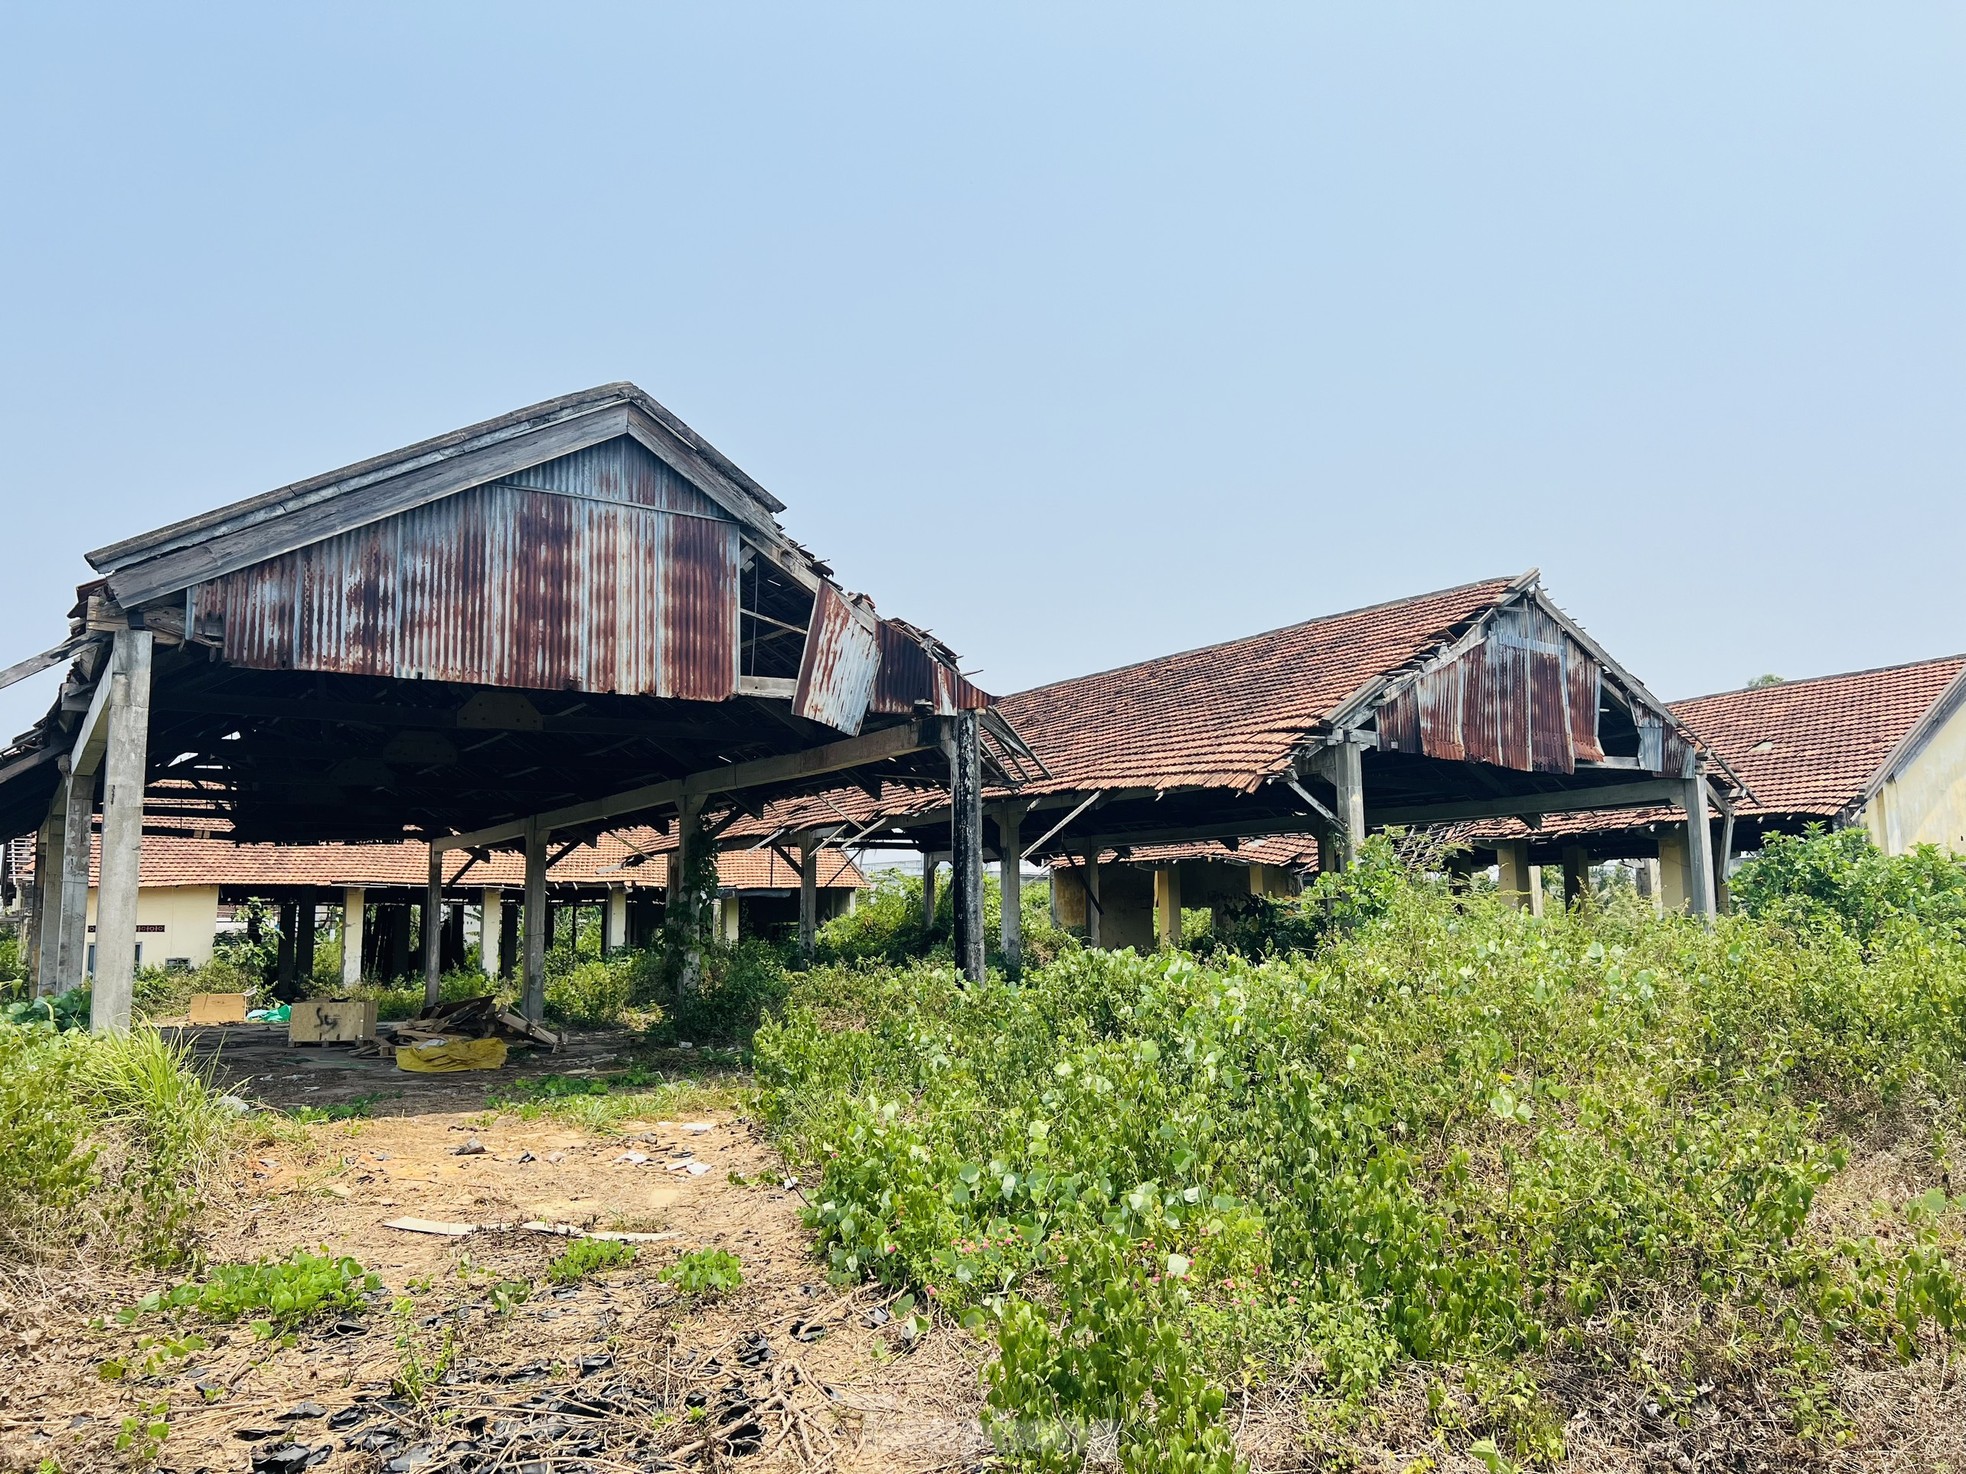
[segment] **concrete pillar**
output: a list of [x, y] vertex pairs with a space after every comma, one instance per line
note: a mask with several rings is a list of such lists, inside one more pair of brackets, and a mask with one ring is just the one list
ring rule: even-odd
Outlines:
[[1663, 914], [1664, 907], [1662, 891], [1661, 862], [1657, 857], [1641, 859], [1635, 862], [1634, 881], [1636, 891], [1640, 897], [1650, 902], [1655, 914]]
[[56, 798], [63, 804], [62, 849], [60, 860], [60, 914], [57, 962], [57, 993], [80, 987], [85, 977], [88, 941], [87, 912], [90, 883], [90, 855], [95, 802], [96, 773], [69, 774]]
[[97, 958], [92, 996], [92, 1028], [97, 1032], [127, 1030], [130, 1025], [136, 953], [143, 799], [146, 780], [153, 637], [148, 630], [122, 630], [115, 633], [110, 666], [102, 805], [103, 818], [97, 913]]
[[1085, 894], [1085, 924], [1088, 945], [1094, 947], [1104, 946], [1102, 923], [1102, 881], [1098, 850], [1087, 850], [1082, 855], [1082, 868], [1077, 874]]
[[922, 927], [925, 938], [934, 931], [936, 909], [936, 874], [940, 858], [934, 852], [925, 852], [923, 856], [922, 911]]
[[1025, 807], [1020, 804], [1005, 804], [999, 808], [997, 816], [1000, 844], [1000, 948], [1003, 967], [1013, 977], [1020, 975], [1022, 966], [1022, 942], [1021, 919], [1022, 897], [1021, 822]]
[[724, 945], [735, 945], [740, 939], [740, 897], [734, 893], [719, 898], [719, 934]]
[[959, 712], [946, 724], [953, 729], [949, 747], [951, 769], [952, 907], [956, 962], [963, 975], [969, 982], [981, 982], [986, 975], [986, 943], [983, 896], [984, 885], [981, 746], [979, 713], [972, 710]]
[[1346, 870], [1354, 866], [1366, 833], [1364, 793], [1362, 775], [1362, 750], [1356, 743], [1346, 742], [1332, 750], [1332, 775], [1337, 794], [1337, 814], [1346, 827], [1339, 838], [1341, 863]]
[[1683, 825], [1660, 829], [1657, 836], [1658, 852], [1657, 866], [1659, 874], [1658, 896], [1661, 913], [1685, 912], [1688, 908], [1692, 888], [1688, 867], [1686, 832]]
[[342, 953], [341, 968], [341, 985], [344, 990], [351, 990], [359, 986], [363, 980], [362, 967], [366, 927], [366, 891], [359, 887], [350, 887], [343, 890], [341, 936]]
[[40, 919], [37, 936], [37, 949], [33, 959], [36, 996], [49, 996], [59, 992], [61, 983], [60, 960], [60, 935], [62, 911], [62, 874], [65, 843], [66, 792], [58, 788], [38, 839], [35, 880], [37, 914]]
[[611, 885], [608, 889], [603, 930], [603, 954], [608, 955], [627, 947], [628, 913], [628, 895], [626, 885]]
[[299, 993], [304, 997], [311, 985], [316, 954], [317, 938], [318, 901], [314, 889], [307, 888], [297, 905], [297, 922], [295, 956], [295, 968]]
[[1175, 950], [1181, 946], [1182, 934], [1182, 911], [1179, 865], [1171, 865], [1154, 871], [1158, 943], [1162, 949]]
[[521, 907], [505, 906], [501, 892], [496, 952], [497, 977], [508, 980], [518, 972], [519, 964]]
[[495, 887], [485, 887], [480, 892], [480, 935], [481, 969], [488, 981], [496, 982], [501, 975], [501, 956], [504, 928], [503, 924], [504, 916], [503, 891]]
[[1574, 908], [1590, 891], [1590, 860], [1588, 850], [1581, 846], [1565, 846], [1562, 855], [1565, 905]]
[[1687, 817], [1687, 856], [1688, 900], [1690, 913], [1711, 924], [1717, 910], [1713, 861], [1713, 846], [1707, 807], [1707, 791], [1704, 777], [1698, 773], [1689, 758], [1683, 804]]
[[1532, 881], [1528, 841], [1503, 841], [1496, 848], [1498, 871], [1498, 891], [1503, 898], [1520, 909], [1532, 909], [1534, 897], [1539, 894], [1539, 887]]
[[547, 914], [546, 883], [548, 834], [535, 824], [529, 823], [525, 835], [524, 866], [524, 951], [522, 1009], [528, 1019], [537, 1022], [543, 1018], [547, 940]]
[[278, 917], [279, 936], [276, 952], [274, 996], [290, 1002], [298, 998], [297, 971], [298, 902], [283, 901], [279, 904]]
[[1102, 868], [1100, 879], [1099, 947], [1109, 950], [1132, 949], [1144, 955], [1151, 952], [1155, 945], [1154, 911], [1155, 885], [1154, 872], [1128, 862]]
[[47, 845], [50, 825], [45, 821], [35, 834], [33, 854], [34, 872], [32, 882], [23, 888], [21, 925], [22, 959], [26, 974], [33, 984], [32, 991], [37, 996], [44, 994], [41, 945], [47, 911], [43, 903], [43, 892], [48, 880], [49, 866]]
[[442, 875], [443, 852], [433, 845], [427, 846], [427, 876], [422, 930], [423, 950], [424, 1004], [426, 1009], [436, 1006], [440, 996], [443, 954], [443, 898]]
[[811, 836], [801, 836], [799, 847], [799, 948], [801, 957], [808, 965], [815, 957], [818, 922], [817, 908], [818, 900], [817, 878], [819, 845]]

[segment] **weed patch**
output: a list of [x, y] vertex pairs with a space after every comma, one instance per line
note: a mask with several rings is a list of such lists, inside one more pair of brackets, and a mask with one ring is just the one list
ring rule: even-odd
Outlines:
[[633, 1263], [637, 1253], [633, 1245], [615, 1240], [581, 1239], [574, 1242], [547, 1267], [546, 1277], [552, 1284], [565, 1286], [610, 1269], [623, 1268]]

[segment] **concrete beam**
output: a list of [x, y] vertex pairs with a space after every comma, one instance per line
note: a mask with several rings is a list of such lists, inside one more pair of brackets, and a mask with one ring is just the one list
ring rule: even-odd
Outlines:
[[432, 843], [442, 849], [466, 849], [505, 844], [524, 838], [530, 825], [548, 834], [693, 801], [700, 807], [704, 799], [721, 794], [788, 783], [887, 761], [937, 746], [938, 730], [936, 719], [924, 719], [803, 751], [740, 763], [626, 791], [463, 834], [433, 837]]

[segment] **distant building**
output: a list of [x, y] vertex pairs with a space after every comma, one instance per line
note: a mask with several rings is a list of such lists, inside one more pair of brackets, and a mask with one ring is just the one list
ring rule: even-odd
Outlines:
[[[388, 844], [244, 845], [223, 839], [146, 835], [142, 842], [138, 916], [138, 965], [202, 966], [212, 958], [215, 936], [235, 926], [234, 911], [250, 900], [269, 902], [281, 908], [283, 938], [306, 948], [318, 917], [362, 907], [364, 954], [349, 978], [406, 975], [420, 967], [421, 912], [428, 882], [427, 849], [419, 842]], [[652, 829], [607, 835], [567, 851], [548, 870], [549, 934], [583, 909], [599, 914], [603, 948], [649, 943], [660, 925], [672, 851]], [[480, 858], [454, 854], [446, 864], [445, 966], [461, 964], [468, 939], [477, 939], [488, 973], [510, 973], [524, 868], [522, 855], [496, 850]], [[718, 929], [725, 940], [797, 928], [800, 874], [788, 858], [770, 848], [719, 853]], [[828, 849], [818, 859], [820, 921], [850, 910], [866, 879], [846, 854]], [[10, 845], [9, 896], [32, 878], [32, 845]], [[93, 837], [87, 922], [93, 944], [99, 842]], [[312, 960], [296, 956], [294, 968], [307, 973]]]

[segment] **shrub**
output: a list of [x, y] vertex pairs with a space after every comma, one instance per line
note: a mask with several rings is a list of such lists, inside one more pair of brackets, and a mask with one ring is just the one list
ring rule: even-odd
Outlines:
[[714, 945], [704, 948], [702, 987], [671, 1000], [665, 1015], [650, 1029], [651, 1042], [747, 1046], [760, 1022], [780, 1008], [789, 990], [786, 970], [776, 947], [759, 939], [747, 939], [730, 946]]
[[188, 1252], [187, 1234], [230, 1138], [235, 1117], [221, 1105], [205, 1071], [192, 1063], [187, 1051], [147, 1029], [99, 1037], [38, 1027], [0, 1026], [0, 1134], [9, 1146], [0, 1156], [0, 1255], [18, 1259], [44, 1257], [86, 1238], [163, 1262]]
[[582, 1027], [605, 1027], [618, 1025], [631, 998], [632, 964], [626, 957], [580, 961], [556, 975], [549, 971], [545, 991], [546, 1016], [557, 1022]]
[[722, 1250], [704, 1249], [685, 1253], [660, 1273], [659, 1278], [690, 1298], [705, 1301], [715, 1300], [740, 1288], [743, 1282], [741, 1262], [736, 1255]]
[[1729, 884], [1735, 904], [1748, 914], [1803, 928], [1836, 927], [1868, 945], [1891, 925], [1908, 922], [1966, 940], [1966, 861], [1927, 844], [1900, 856], [1886, 856], [1863, 829], [1849, 828], [1831, 831], [1813, 825], [1800, 837], [1768, 835], [1758, 856], [1744, 862]]
[[588, 1238], [576, 1240], [546, 1269], [546, 1278], [556, 1285], [569, 1285], [606, 1270], [625, 1267], [634, 1261], [636, 1254], [634, 1246], [620, 1241]]
[[284, 1258], [215, 1266], [205, 1280], [184, 1282], [168, 1291], [151, 1294], [117, 1316], [127, 1326], [148, 1315], [194, 1312], [212, 1321], [231, 1322], [250, 1318], [256, 1335], [267, 1339], [324, 1313], [357, 1309], [382, 1286], [379, 1278], [352, 1258], [296, 1248]]
[[1005, 1454], [1037, 1468], [1073, 1467], [1031, 1438], [1115, 1424], [1128, 1467], [1227, 1467], [1215, 1414], [1223, 1382], [1312, 1362], [1335, 1395], [1353, 1405], [1373, 1397], [1402, 1360], [1461, 1366], [1509, 1412], [1489, 1420], [1501, 1458], [1552, 1460], [1561, 1444], [1535, 1386], [1535, 1360], [1611, 1306], [1624, 1319], [1688, 1298], [1752, 1331], [1803, 1432], [1826, 1393], [1820, 1345], [1851, 1342], [1906, 1356], [1966, 1329], [1957, 1251], [1960, 1208], [1942, 1189], [1877, 1209], [1871, 1234], [1812, 1231], [1811, 1205], [1844, 1166], [1838, 1120], [1924, 1101], [1908, 1130], [1927, 1139], [1956, 1113], [1966, 1052], [1966, 947], [1942, 929], [1885, 929], [1865, 956], [1839, 929], [1809, 934], [1739, 916], [1711, 930], [1635, 906], [1534, 917], [1486, 895], [1458, 896], [1380, 853], [1313, 893], [1328, 922], [1321, 951], [1265, 961], [1071, 951], [1021, 981], [964, 986], [946, 966], [816, 971], [797, 980], [783, 1015], [757, 1031], [758, 1113], [795, 1161], [819, 1173], [807, 1217], [835, 1276], [914, 1288], [997, 1337], [992, 1430]]

